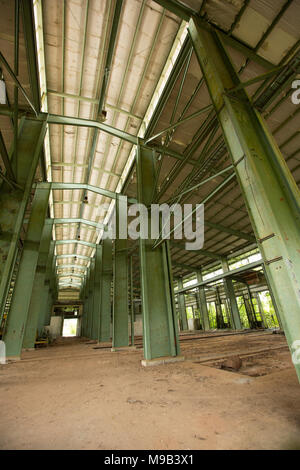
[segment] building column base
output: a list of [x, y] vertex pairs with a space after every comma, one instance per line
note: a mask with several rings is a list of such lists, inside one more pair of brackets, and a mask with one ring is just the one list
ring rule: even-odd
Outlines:
[[6, 359], [6, 363], [12, 362], [16, 362], [21, 360], [21, 357], [19, 356], [7, 356]]
[[144, 359], [141, 361], [141, 365], [145, 367], [162, 365], [170, 363], [182, 362], [186, 359], [185, 358], [184, 356], [165, 356], [167, 357], [162, 357], [156, 358], [149, 360]]

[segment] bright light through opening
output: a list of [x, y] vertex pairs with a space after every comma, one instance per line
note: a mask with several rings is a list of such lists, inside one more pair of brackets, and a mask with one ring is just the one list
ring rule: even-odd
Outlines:
[[65, 337], [72, 337], [76, 336], [77, 328], [77, 323], [78, 319], [76, 318], [73, 318], [69, 319], [64, 319], [63, 327], [63, 331], [62, 336]]

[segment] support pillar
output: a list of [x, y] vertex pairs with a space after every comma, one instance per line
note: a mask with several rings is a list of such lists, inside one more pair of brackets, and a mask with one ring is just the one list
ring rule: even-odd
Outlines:
[[219, 329], [223, 329], [225, 328], [225, 324], [223, 315], [222, 311], [220, 295], [219, 296], [218, 288], [216, 291], [216, 299], [215, 303], [216, 311], [216, 316], [217, 328]]
[[[141, 237], [139, 242], [140, 256], [141, 290], [142, 303], [144, 356], [146, 360], [143, 364], [147, 366], [152, 359], [167, 356], [179, 356], [180, 352], [174, 295], [171, 262], [168, 240], [155, 249], [151, 249], [155, 240], [145, 239]], [[137, 173], [138, 201], [148, 207], [152, 202], [155, 195], [155, 186], [156, 162], [152, 151], [137, 147]], [[150, 226], [148, 226], [148, 234], [150, 234]]]
[[41, 294], [43, 290], [46, 276], [46, 268], [52, 234], [53, 224], [53, 219], [47, 219], [44, 226], [40, 246], [36, 271], [34, 279], [33, 288], [25, 331], [23, 342], [23, 348], [29, 349], [34, 348], [38, 326], [38, 322], [44, 300], [43, 296]]
[[19, 267], [13, 292], [11, 305], [5, 329], [4, 338], [6, 345], [6, 353], [8, 357], [20, 358], [24, 335], [28, 314], [37, 264], [42, 234], [47, 210], [50, 191], [50, 184], [48, 188], [36, 189], [33, 201], [26, 238], [24, 244]]
[[255, 297], [256, 298], [259, 311], [262, 320], [263, 326], [263, 327], [267, 329], [268, 327], [267, 321], [265, 315], [265, 314], [262, 303], [258, 292]]
[[[235, 294], [232, 279], [231, 279], [227, 277], [223, 279], [224, 285], [224, 287], [226, 295], [229, 301], [230, 315], [231, 320], [232, 328], [238, 330], [242, 329], [242, 326], [240, 318], [239, 311]], [[223, 271], [224, 273], [229, 272], [229, 267], [227, 259], [222, 259], [222, 265]]]
[[[186, 308], [185, 299], [185, 295], [183, 294], [177, 294], [180, 317], [183, 331], [187, 331], [189, 329], [188, 326], [188, 322]], [[183, 282], [181, 278], [179, 279], [178, 280], [178, 288], [181, 289], [183, 288]]]
[[113, 285], [113, 323], [112, 348], [125, 347], [129, 347], [128, 320], [129, 313], [128, 308], [128, 262], [127, 239], [127, 233], [124, 239], [120, 238], [119, 228], [127, 226], [127, 198], [118, 194], [116, 201], [116, 238], [114, 242], [114, 262]]
[[[1, 209], [0, 216], [0, 318], [0, 325], [2, 317], [16, 256], [17, 247], [23, 222], [25, 211], [27, 206], [32, 185], [43, 143], [46, 130], [46, 123], [22, 118], [19, 125], [19, 134], [17, 142], [17, 152], [13, 152], [11, 162], [11, 166], [16, 169], [16, 182], [17, 186], [11, 185], [4, 181], [2, 182], [0, 190], [0, 205]], [[17, 154], [17, 162], [15, 160]]]
[[253, 315], [253, 310], [251, 307], [250, 300], [243, 295], [243, 297], [245, 308], [249, 323], [250, 328], [254, 329], [257, 327], [255, 318]]
[[102, 265], [103, 249], [102, 245], [96, 245], [95, 262], [95, 270], [93, 292], [93, 301], [92, 322], [91, 335], [91, 339], [98, 340], [100, 324], [101, 297], [102, 272]]
[[46, 326], [50, 325], [53, 307], [53, 304], [57, 301], [58, 297], [57, 281], [56, 274], [56, 256], [53, 256], [51, 260], [50, 266], [49, 269], [49, 286], [48, 297], [45, 312], [43, 328]]
[[83, 310], [82, 329], [82, 336], [87, 337], [87, 326], [88, 322], [89, 294], [90, 271], [88, 267], [85, 281], [84, 292], [84, 299]]
[[101, 294], [100, 317], [100, 326], [98, 334], [98, 342], [106, 342], [110, 341], [111, 335], [111, 293], [112, 271], [112, 240], [108, 238], [103, 240], [102, 245], [103, 252], [102, 257], [102, 271]]
[[[198, 303], [198, 309], [199, 307], [202, 323], [202, 327], [204, 331], [206, 331], [210, 330], [209, 316], [206, 299], [205, 290], [204, 286], [200, 286], [198, 289], [197, 297]], [[203, 280], [202, 274], [201, 271], [197, 271], [197, 282], [202, 282]]]
[[[237, 88], [241, 83], [217, 32], [202, 30], [196, 18], [192, 18], [189, 23], [189, 31], [200, 66], [219, 120], [235, 169], [240, 186], [244, 196], [254, 231], [264, 261], [267, 274], [290, 350], [294, 357], [300, 355], [300, 248], [299, 244], [300, 220], [300, 192], [274, 139], [261, 115], [253, 106], [244, 88]], [[293, 362], [300, 382], [300, 361]]]
[[50, 241], [49, 255], [47, 260], [45, 280], [43, 288], [41, 292], [42, 302], [41, 310], [39, 315], [38, 322], [38, 334], [41, 335], [44, 327], [47, 325], [48, 311], [50, 291], [50, 281], [53, 262], [55, 250], [55, 241]]
[[134, 323], [135, 319], [134, 310], [134, 296], [133, 281], [134, 283], [133, 276], [133, 258], [131, 255], [130, 260], [130, 316], [131, 322], [130, 320], [131, 328], [131, 346], [134, 346]]
[[90, 274], [90, 278], [88, 295], [89, 297], [88, 301], [87, 330], [87, 337], [91, 339], [92, 339], [92, 328], [93, 320], [94, 300], [94, 292], [95, 272], [95, 259], [91, 259]]

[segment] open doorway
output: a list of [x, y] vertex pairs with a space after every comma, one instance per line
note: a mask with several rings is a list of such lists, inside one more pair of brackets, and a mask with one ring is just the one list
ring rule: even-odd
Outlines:
[[77, 335], [77, 325], [78, 319], [76, 318], [65, 318], [63, 324], [63, 329], [62, 336], [65, 337], [73, 337]]

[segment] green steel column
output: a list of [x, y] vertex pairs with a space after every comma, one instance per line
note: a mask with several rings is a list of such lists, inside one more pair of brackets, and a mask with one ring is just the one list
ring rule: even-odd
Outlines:
[[265, 264], [263, 267], [264, 274], [268, 287], [268, 288], [272, 302], [276, 316], [277, 319], [279, 324], [280, 329], [283, 330], [283, 324], [280, 317], [280, 313], [278, 309], [277, 305], [270, 283], [266, 269]]
[[[230, 313], [231, 322], [233, 329], [237, 329], [238, 330], [242, 329], [242, 326], [240, 318], [239, 311], [236, 298], [232, 280], [227, 277], [223, 279], [224, 285], [224, 287], [226, 295], [229, 301]], [[229, 272], [229, 268], [228, 261], [227, 259], [222, 259], [222, 264], [223, 272]]]
[[99, 331], [100, 325], [100, 320], [101, 298], [102, 270], [102, 265], [103, 249], [102, 245], [96, 245], [95, 262], [95, 269], [94, 284], [93, 301], [92, 324], [92, 329], [91, 338], [97, 340], [98, 340]]
[[[188, 326], [188, 322], [186, 308], [185, 299], [185, 295], [183, 294], [177, 294], [180, 317], [183, 331], [185, 331], [189, 329]], [[178, 284], [178, 288], [181, 289], [183, 288], [183, 282], [181, 278], [180, 278], [177, 280]]]
[[82, 336], [87, 337], [87, 326], [88, 320], [89, 296], [89, 292], [90, 272], [90, 268], [88, 268], [86, 278], [84, 292], [84, 301], [83, 310], [82, 329]]
[[[204, 331], [206, 331], [210, 330], [209, 316], [206, 299], [205, 290], [204, 286], [202, 286], [198, 288], [198, 296], [197, 294], [198, 302], [198, 306], [200, 311], [202, 322], [202, 327]], [[202, 274], [201, 271], [197, 271], [197, 282], [202, 282], [203, 280]]]
[[[19, 127], [19, 134], [17, 144], [17, 152], [13, 152], [11, 164], [16, 170], [17, 177], [16, 184], [19, 186], [10, 186], [7, 182], [3, 181], [0, 189], [0, 263], [0, 324], [1, 322], [14, 263], [17, 247], [25, 213], [32, 185], [43, 143], [46, 130], [46, 123], [31, 120], [22, 118]], [[17, 154], [17, 161], [14, 160]]]
[[53, 261], [55, 250], [55, 241], [50, 241], [49, 255], [47, 261], [45, 279], [43, 288], [41, 292], [42, 303], [41, 310], [38, 320], [38, 334], [41, 335], [44, 327], [46, 325], [46, 321], [48, 309], [48, 300], [50, 289], [50, 280]]
[[131, 327], [131, 346], [134, 346], [134, 322], [135, 318], [134, 311], [134, 298], [133, 281], [134, 283], [133, 276], [133, 258], [131, 255], [130, 260], [130, 307]]
[[121, 225], [126, 226], [127, 224], [127, 199], [123, 196], [118, 195], [116, 202], [116, 238], [114, 242], [114, 262], [113, 285], [113, 321], [112, 348], [129, 346], [128, 319], [128, 266], [127, 243], [127, 239], [119, 239], [119, 229]]
[[98, 342], [106, 342], [110, 341], [111, 335], [111, 295], [112, 269], [112, 240], [108, 238], [103, 240], [102, 244], [103, 248], [102, 261], [102, 271], [101, 294], [100, 321], [100, 325], [98, 337]]
[[[152, 249], [154, 240], [140, 238], [139, 244], [140, 256], [141, 294], [142, 303], [144, 356], [147, 361], [156, 358], [166, 356], [176, 356], [180, 354], [180, 348], [178, 336], [178, 329], [174, 297], [171, 261], [168, 241], [166, 241], [156, 248]], [[155, 195], [156, 167], [156, 163], [154, 155], [152, 151], [138, 147], [136, 160], [137, 170], [138, 201], [148, 207], [152, 202]], [[148, 223], [148, 232], [150, 235], [150, 223]]]
[[[245, 199], [255, 234], [259, 244], [268, 277], [288, 343], [293, 357], [300, 356], [300, 236], [300, 195], [299, 190], [274, 139], [259, 112], [253, 107], [245, 89], [232, 90], [240, 85], [240, 80], [217, 33], [202, 30], [194, 19], [190, 19], [189, 32], [193, 42], [196, 54], [206, 82], [236, 170], [237, 177]], [[300, 382], [300, 361], [295, 361], [295, 366]]]
[[268, 328], [268, 326], [264, 310], [259, 294], [258, 292], [255, 296], [255, 298], [256, 298], [259, 311], [262, 320], [263, 326], [264, 328]]
[[85, 315], [84, 317], [86, 298], [86, 287], [87, 277], [85, 274], [85, 279], [84, 277], [81, 293], [81, 298], [82, 302], [81, 311], [80, 316], [81, 314], [81, 319], [80, 336], [84, 336], [84, 323]]
[[47, 219], [44, 226], [40, 246], [36, 271], [34, 280], [32, 293], [28, 315], [23, 342], [23, 348], [34, 348], [38, 324], [39, 317], [41, 313], [44, 300], [42, 294], [44, 287], [46, 272], [46, 268], [52, 234], [53, 224], [53, 220]]
[[218, 329], [222, 329], [225, 328], [224, 319], [222, 312], [221, 303], [218, 297], [215, 302], [216, 312], [216, 317], [217, 327]]
[[89, 294], [88, 306], [87, 327], [87, 337], [91, 339], [92, 339], [92, 329], [93, 321], [94, 301], [94, 290], [95, 270], [95, 259], [92, 259], [91, 261], [90, 278], [88, 296]]
[[256, 329], [256, 327], [257, 327], [255, 318], [253, 315], [253, 311], [251, 307], [249, 298], [246, 298], [246, 297], [244, 294], [243, 297], [245, 308], [249, 323], [251, 329]]
[[50, 191], [50, 184], [49, 187], [44, 189], [36, 189], [32, 205], [31, 213], [27, 232], [20, 261], [19, 270], [17, 274], [15, 285], [13, 292], [11, 305], [5, 329], [4, 338], [6, 345], [6, 353], [8, 357], [12, 357], [19, 358], [21, 353], [23, 338], [25, 330], [35, 274], [38, 258], [41, 238], [47, 210]]
[[52, 262], [50, 270], [50, 280], [49, 289], [48, 302], [46, 310], [45, 321], [44, 326], [50, 325], [52, 313], [52, 309], [53, 305], [57, 300], [58, 296], [57, 286], [56, 269], [56, 256], [52, 257]]

